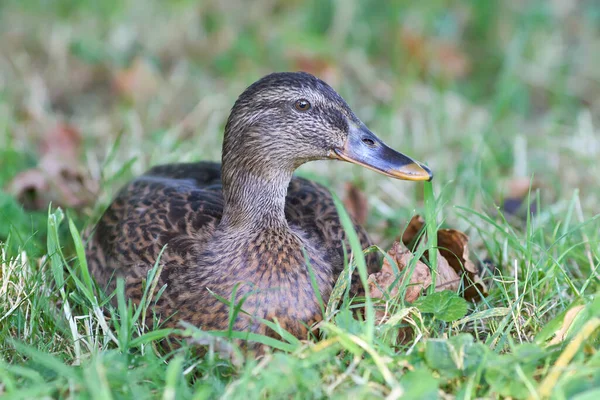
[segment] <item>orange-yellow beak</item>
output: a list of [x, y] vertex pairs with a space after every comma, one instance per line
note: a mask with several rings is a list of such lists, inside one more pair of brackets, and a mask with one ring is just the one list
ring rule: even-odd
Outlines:
[[404, 180], [419, 181], [431, 181], [433, 177], [431, 170], [423, 164], [414, 160], [407, 156], [394, 150], [389, 147], [367, 128], [362, 124], [358, 126], [350, 124], [349, 134], [343, 148], [335, 148], [330, 153], [330, 158], [337, 159], [360, 165], [391, 177]]

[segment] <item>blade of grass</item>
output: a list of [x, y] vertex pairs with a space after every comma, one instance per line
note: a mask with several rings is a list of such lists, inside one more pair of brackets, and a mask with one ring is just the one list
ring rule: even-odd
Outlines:
[[184, 360], [182, 356], [178, 356], [169, 362], [166, 373], [166, 380], [162, 398], [164, 400], [172, 400], [176, 399], [177, 391], [177, 385], [178, 381], [182, 375], [183, 363]]
[[171, 334], [175, 332], [175, 330], [170, 328], [165, 328], [163, 329], [159, 329], [150, 331], [139, 336], [129, 342], [129, 347], [132, 348], [138, 347], [145, 344], [148, 344], [154, 341], [158, 341], [167, 337]]
[[[72, 219], [70, 218], [68, 219], [69, 225], [69, 229], [75, 246], [77, 257], [79, 263], [79, 267], [83, 282], [89, 293], [93, 294], [94, 292], [92, 280], [89, 272], [85, 251], [81, 237]], [[93, 297], [88, 300], [93, 301]]]
[[125, 280], [121, 277], [117, 277], [117, 286], [116, 290], [118, 311], [119, 311], [120, 324], [118, 332], [119, 332], [119, 346], [122, 352], [126, 352], [129, 347], [130, 331], [130, 323], [129, 314], [130, 308], [125, 297]]
[[431, 182], [425, 182], [423, 188], [424, 188], [425, 210], [425, 215], [428, 250], [431, 272], [431, 284], [428, 289], [428, 294], [433, 294], [436, 289], [436, 281], [438, 272], [437, 255], [438, 252], [437, 247], [437, 218], [435, 197], [433, 191], [433, 186]]
[[66, 263], [59, 242], [58, 228], [64, 218], [64, 214], [60, 208], [57, 208], [53, 214], [51, 204], [48, 209], [48, 228], [47, 247], [51, 268], [56, 284], [59, 289], [63, 287], [65, 282], [64, 275], [64, 266]]
[[302, 249], [306, 264], [309, 274], [313, 291], [318, 302], [321, 310], [321, 314], [324, 318], [325, 314], [325, 307], [318, 284], [316, 278], [315, 272], [311, 264], [310, 259], [305, 249]]
[[240, 339], [261, 344], [280, 350], [290, 353], [296, 350], [296, 346], [281, 341], [264, 335], [252, 332], [228, 331], [202, 331], [205, 333], [212, 336], [219, 337], [223, 337], [236, 339]]
[[166, 248], [166, 245], [162, 247], [153, 267], [148, 271], [147, 276], [146, 283], [142, 297], [137, 307], [132, 319], [132, 323], [137, 322], [141, 315], [142, 317], [142, 324], [146, 323], [145, 322], [146, 310], [150, 306], [149, 301], [149, 293], [151, 297], [153, 292], [157, 285], [163, 266], [160, 261], [164, 252]]
[[[209, 289], [207, 290], [218, 300], [230, 307], [230, 317], [233, 316], [230, 320], [228, 331], [235, 332], [233, 329], [235, 320], [238, 314], [242, 313], [251, 317], [251, 314], [242, 309], [243, 304], [249, 295], [256, 293], [256, 290], [245, 295], [238, 303], [234, 303], [218, 295]], [[300, 340], [284, 329], [276, 322], [271, 321], [261, 318], [254, 318], [267, 326], [277, 332], [280, 336], [291, 344], [297, 346], [301, 344]], [[233, 292], [236, 292], [235, 286]]]
[[352, 221], [339, 198], [332, 192], [332, 197], [338, 213], [343, 228], [348, 238], [354, 261], [358, 269], [360, 278], [365, 292], [366, 320], [365, 332], [368, 343], [372, 343], [374, 338], [375, 328], [375, 312], [370, 294], [368, 282], [368, 272], [365, 258], [361, 244], [356, 232]]
[[107, 379], [106, 368], [103, 362], [103, 357], [95, 357], [84, 371], [85, 382], [93, 399], [104, 400], [112, 400], [113, 396], [110, 389], [110, 384]]
[[34, 362], [49, 369], [58, 375], [65, 378], [76, 381], [80, 381], [80, 376], [77, 369], [66, 365], [62, 361], [47, 353], [43, 352], [14, 340], [10, 340], [11, 344], [16, 350], [30, 358]]

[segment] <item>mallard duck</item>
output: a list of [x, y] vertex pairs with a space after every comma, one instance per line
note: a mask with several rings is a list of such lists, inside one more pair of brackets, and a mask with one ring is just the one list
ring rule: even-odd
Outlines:
[[[326, 303], [344, 264], [344, 233], [330, 192], [325, 187], [293, 175], [296, 168], [309, 161], [327, 159], [342, 160], [366, 167], [393, 178], [416, 181], [432, 180], [432, 173], [426, 166], [388, 147], [357, 118], [345, 101], [325, 82], [307, 73], [271, 73], [248, 87], [235, 102], [225, 127], [221, 164], [209, 162], [157, 166], [124, 186], [98, 222], [87, 249], [91, 271], [100, 287], [111, 292], [119, 275], [124, 278], [127, 297], [138, 303], [143, 293], [143, 282], [163, 251], [159, 261], [163, 266], [158, 286], [167, 285], [153, 309], [169, 327], [182, 320], [206, 330], [228, 330], [229, 307], [214, 295], [243, 302], [244, 313], [239, 313], [232, 328], [278, 337], [275, 331], [260, 323], [260, 319], [275, 320], [286, 330], [302, 340], [308, 337], [308, 327], [322, 319], [320, 304], [313, 290], [307, 259], [314, 272], [322, 300]], [[355, 225], [363, 247], [371, 244], [364, 229]], [[371, 271], [378, 269], [378, 257], [371, 254], [367, 260]]]

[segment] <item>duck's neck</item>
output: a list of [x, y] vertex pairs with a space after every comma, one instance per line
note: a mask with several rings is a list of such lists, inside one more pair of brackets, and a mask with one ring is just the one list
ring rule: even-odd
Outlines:
[[222, 227], [265, 229], [273, 228], [278, 229], [287, 229], [288, 227], [284, 212], [287, 190], [293, 174], [293, 168], [284, 168], [280, 165], [275, 165], [255, 159], [253, 160], [238, 160], [233, 167], [223, 160], [222, 173], [224, 204], [223, 216], [221, 222]]

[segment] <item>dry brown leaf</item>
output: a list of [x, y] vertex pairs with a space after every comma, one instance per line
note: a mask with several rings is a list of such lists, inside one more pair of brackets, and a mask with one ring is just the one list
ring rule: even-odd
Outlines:
[[[415, 301], [420, 295], [423, 289], [425, 289], [431, 285], [431, 275], [429, 267], [422, 262], [417, 260], [410, 280], [408, 284], [405, 296], [405, 300], [409, 302]], [[395, 242], [388, 253], [394, 260], [398, 267], [399, 272], [405, 271], [415, 256], [399, 242]], [[394, 275], [392, 267], [386, 259], [384, 265], [391, 274]], [[402, 282], [399, 282], [395, 289], [397, 295], [398, 287], [402, 285]]]
[[423, 36], [411, 31], [407, 29], [402, 29], [400, 36], [400, 41], [407, 52], [409, 56], [414, 62], [422, 68], [424, 68], [426, 63], [427, 56], [426, 55], [427, 44], [425, 39]]
[[54, 196], [57, 201], [69, 207], [80, 208], [93, 203], [99, 188], [97, 182], [93, 180], [91, 176], [85, 172], [85, 170], [74, 162], [63, 161], [58, 155], [47, 155], [40, 160], [40, 169], [46, 172]]
[[463, 297], [468, 300], [475, 300], [479, 298], [480, 294], [487, 295], [487, 288], [480, 276], [477, 266], [470, 260], [469, 255], [468, 242], [469, 240], [467, 235], [460, 231], [452, 229], [440, 229], [438, 232], [438, 244], [439, 252], [445, 257], [452, 268], [459, 274], [465, 278], [465, 289], [463, 293]]
[[477, 301], [484, 297], [488, 296], [488, 291], [487, 286], [479, 274], [465, 274], [469, 279], [465, 283], [465, 288], [463, 294], [464, 298], [469, 301]]
[[[383, 300], [387, 298], [386, 293], [391, 297], [397, 296], [400, 288], [404, 286], [407, 275], [411, 268], [408, 268], [415, 256], [400, 242], [396, 241], [388, 252], [389, 257], [393, 259], [398, 268], [398, 274], [394, 274], [394, 269], [389, 261], [385, 257], [382, 269], [378, 272], [370, 275], [368, 280], [370, 293], [371, 298]], [[421, 295], [432, 283], [432, 278], [430, 269], [426, 264], [421, 261], [417, 260], [414, 267], [410, 280], [406, 285], [405, 301], [412, 303], [418, 299]], [[460, 277], [449, 264], [447, 260], [438, 252], [438, 274], [436, 278], [436, 291], [447, 290], [455, 291], [459, 289], [461, 281]], [[380, 322], [385, 319], [386, 312], [383, 310], [376, 310], [376, 320]]]
[[9, 193], [13, 194], [25, 209], [33, 210], [38, 209], [42, 209], [47, 206], [47, 202], [39, 195], [48, 192], [49, 186], [46, 177], [40, 169], [31, 169], [20, 173], [10, 182], [8, 187]]
[[448, 79], [457, 79], [465, 76], [471, 71], [471, 62], [468, 56], [460, 49], [456, 43], [429, 37], [423, 35], [407, 29], [402, 29], [400, 36], [400, 42], [411, 59], [419, 68], [423, 72], [434, 73]]
[[340, 76], [340, 72], [332, 60], [323, 56], [298, 53], [294, 53], [287, 56], [291, 59], [291, 60], [295, 70], [304, 71], [312, 74], [326, 81], [331, 85], [335, 87], [339, 84]]
[[477, 268], [473, 262], [469, 258], [469, 250], [467, 245], [469, 240], [467, 235], [460, 231], [453, 229], [439, 229], [437, 233], [437, 242], [440, 253], [447, 259], [449, 264], [457, 273], [461, 273], [464, 270], [474, 274], [478, 272]]
[[[463, 296], [468, 300], [476, 300], [480, 297], [480, 293], [487, 296], [487, 288], [480, 276], [477, 266], [469, 258], [468, 239], [467, 235], [460, 231], [452, 229], [439, 229], [437, 235], [439, 253], [464, 282], [464, 287]], [[411, 220], [408, 225], [402, 236], [402, 242], [411, 248], [413, 248], [421, 238], [419, 234], [423, 228], [425, 223], [424, 219], [419, 215], [415, 215]]]
[[358, 187], [351, 183], [347, 183], [345, 187], [345, 196], [343, 202], [344, 205], [349, 214], [353, 217], [355, 222], [361, 225], [365, 224], [367, 220], [368, 216], [368, 202], [366, 197], [362, 191]]
[[8, 189], [27, 209], [45, 209], [51, 201], [56, 206], [75, 208], [81, 208], [93, 203], [98, 189], [97, 183], [79, 167], [75, 164], [63, 160], [59, 154], [48, 154], [41, 159], [38, 167], [19, 173], [10, 183]]
[[63, 122], [59, 122], [52, 129], [46, 132], [41, 140], [40, 149], [40, 155], [44, 156], [48, 154], [59, 154], [63, 157], [70, 160], [75, 160], [80, 156], [82, 140], [79, 130], [73, 126]]
[[80, 165], [79, 161], [82, 150], [82, 136], [77, 128], [65, 122], [59, 122], [43, 134], [39, 147], [40, 159], [37, 167], [25, 171], [15, 176], [8, 185], [8, 190], [28, 209], [45, 209], [51, 201], [54, 205], [73, 208], [81, 208], [94, 202], [98, 189], [98, 185]]
[[441, 74], [447, 78], [452, 79], [462, 78], [470, 72], [471, 68], [471, 62], [465, 53], [459, 48], [457, 44], [448, 42], [438, 42], [434, 47], [435, 56], [433, 60], [434, 65], [433, 68], [439, 70]]
[[435, 284], [436, 286], [436, 291], [447, 290], [453, 291], [457, 291], [460, 287], [461, 279], [459, 275], [450, 265], [447, 259], [438, 251], [437, 258], [437, 275]]
[[407, 246], [410, 248], [414, 248], [414, 242], [417, 238], [419, 234], [425, 223], [424, 219], [419, 215], [414, 215], [411, 219], [407, 227], [403, 233], [401, 239], [405, 246]]
[[[394, 261], [398, 268], [398, 275], [394, 273], [394, 269], [386, 257], [384, 261], [382, 268], [379, 272], [371, 274], [368, 279], [370, 296], [371, 298], [383, 300], [387, 298], [386, 293], [388, 293], [390, 297], [394, 297], [398, 295], [399, 288], [403, 286], [402, 274], [415, 256], [399, 242], [395, 242], [387, 253]], [[431, 276], [429, 267], [417, 259], [413, 273], [406, 289], [405, 298], [406, 302], [413, 302], [419, 297], [423, 289], [427, 287], [431, 284]], [[376, 318], [379, 323], [385, 318], [385, 311], [376, 310]], [[396, 282], [395, 286], [391, 286]]]
[[147, 61], [143, 58], [139, 57], [133, 61], [129, 68], [121, 70], [115, 73], [114, 80], [114, 85], [118, 92], [127, 97], [137, 101], [150, 98], [158, 90], [160, 83], [160, 76], [154, 67]]
[[[414, 302], [421, 294], [423, 290], [428, 288], [432, 284], [432, 279], [430, 269], [426, 264], [420, 261], [416, 261], [412, 276], [408, 284], [405, 296], [405, 300], [409, 302]], [[382, 268], [379, 272], [370, 275], [369, 280], [371, 297], [376, 298], [384, 298], [384, 294], [381, 289], [387, 290], [398, 278], [387, 258], [385, 257]], [[457, 290], [460, 285], [460, 277], [449, 264], [447, 260], [438, 252], [438, 274], [436, 278], [436, 291], [443, 290]], [[407, 249], [399, 242], [395, 242], [387, 253], [395, 262], [398, 268], [400, 277], [414, 258], [414, 254]], [[392, 297], [398, 294], [399, 287], [403, 285], [401, 278], [389, 293]]]
[[[387, 254], [395, 263], [398, 268], [396, 274], [387, 256], [384, 260], [382, 268], [379, 272], [371, 274], [368, 279], [371, 298], [383, 300], [397, 296], [401, 287], [406, 287], [404, 300], [411, 303], [417, 300], [432, 283], [432, 277], [430, 269], [425, 263], [419, 260], [414, 260], [415, 255], [404, 245], [416, 245], [425, 235], [420, 235], [425, 225], [424, 219], [417, 214], [410, 221], [402, 236], [402, 240], [394, 243]], [[458, 291], [462, 286], [467, 288], [461, 294], [468, 300], [478, 299], [480, 293], [486, 296], [487, 290], [480, 278], [475, 264], [469, 259], [468, 236], [461, 231], [450, 229], [438, 230], [437, 273], [435, 280], [435, 291], [449, 290]], [[411, 328], [401, 328], [398, 338], [399, 343], [411, 339], [413, 332]], [[375, 318], [379, 324], [384, 322], [388, 317], [388, 313], [387, 309], [377, 309]], [[414, 265], [410, 279], [407, 283], [409, 267], [413, 261]]]

